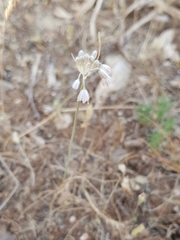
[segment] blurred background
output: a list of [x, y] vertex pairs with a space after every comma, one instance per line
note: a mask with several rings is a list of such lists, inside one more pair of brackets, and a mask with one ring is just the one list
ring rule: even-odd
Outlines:
[[[172, 240], [180, 240], [180, 184], [179, 180], [180, 166], [180, 98], [180, 0], [45, 0], [41, 1], [33, 0], [10, 1], [0, 0], [0, 23], [1, 29], [0, 40], [1, 56], [0, 143], [0, 240], [24, 239], [59, 240], [92, 240], [159, 240], [163, 239]], [[87, 80], [86, 86], [90, 95], [90, 104], [80, 104], [77, 126], [67, 178], [63, 180], [78, 92], [72, 89], [72, 84], [79, 74], [72, 56], [76, 57], [80, 49], [89, 54], [93, 51], [101, 49], [100, 61], [112, 67], [113, 84], [108, 88], [103, 87], [98, 74], [92, 74]], [[5, 35], [3, 33], [5, 11], [15, 4], [6, 23]]]

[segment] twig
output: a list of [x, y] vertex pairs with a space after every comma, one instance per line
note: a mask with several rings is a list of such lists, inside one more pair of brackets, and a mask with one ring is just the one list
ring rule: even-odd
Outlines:
[[[9, 18], [16, 5], [21, 1], [19, 0], [9, 0], [9, 2], [7, 8], [5, 10], [5, 16], [2, 27], [2, 44], [1, 51], [0, 68], [0, 76], [3, 80], [3, 71], [4, 67], [3, 62], [4, 56], [5, 40], [6, 25]], [[2, 82], [1, 80], [0, 88], [1, 88], [0, 92], [1, 98], [1, 113], [3, 117], [3, 121], [4, 119], [5, 112], [4, 105], [4, 87]]]
[[154, 0], [154, 5], [158, 7], [160, 11], [161, 9], [162, 13], [163, 11], [170, 15], [172, 16], [170, 17], [176, 18], [180, 20], [180, 11], [178, 10], [179, 9], [172, 6], [169, 4], [168, 4], [163, 0], [164, 1], [160, 0], [156, 1]]
[[33, 88], [36, 84], [37, 83], [36, 78], [37, 73], [40, 62], [41, 56], [40, 54], [37, 54], [36, 59], [32, 67], [31, 74], [30, 83], [28, 96], [29, 102], [33, 111], [34, 115], [34, 117], [38, 120], [40, 119], [40, 115], [35, 105], [33, 92]]
[[96, 40], [97, 35], [96, 22], [97, 17], [102, 5], [103, 1], [104, 0], [97, 0], [97, 2], [91, 17], [90, 22], [90, 34], [93, 42], [97, 41]]
[[142, 0], [138, 1], [134, 1], [126, 10], [125, 13], [125, 17], [126, 17], [132, 12], [136, 9], [138, 8], [138, 10], [140, 10], [145, 6], [150, 4], [151, 2], [152, 4], [152, 0]]
[[15, 183], [15, 185], [13, 189], [12, 190], [9, 195], [0, 206], [0, 210], [2, 210], [14, 194], [17, 190], [19, 186], [19, 182], [10, 169], [1, 156], [0, 157], [0, 161], [2, 165], [6, 170]]
[[96, 0], [90, 0], [83, 2], [84, 3], [80, 6], [80, 10], [78, 11], [78, 15], [81, 15], [82, 16], [86, 14], [93, 6]]
[[29, 169], [31, 174], [32, 186], [36, 185], [35, 184], [35, 174], [32, 166], [31, 165], [30, 161], [27, 156], [25, 152], [20, 143], [19, 142], [18, 146], [21, 153], [24, 158], [25, 162], [26, 160], [27, 166]]
[[88, 201], [92, 208], [98, 216], [105, 220], [105, 221], [113, 226], [118, 230], [119, 230], [120, 235], [121, 233], [121, 238], [122, 240], [124, 239], [123, 234], [125, 227], [123, 223], [121, 222], [116, 221], [103, 214], [95, 205], [92, 200], [88, 192], [84, 189], [84, 193]]
[[152, 20], [157, 14], [158, 13], [154, 10], [155, 11], [151, 11], [149, 14], [142, 18], [134, 24], [126, 31], [125, 35], [125, 39], [130, 37], [130, 35], [131, 35], [141, 27]]

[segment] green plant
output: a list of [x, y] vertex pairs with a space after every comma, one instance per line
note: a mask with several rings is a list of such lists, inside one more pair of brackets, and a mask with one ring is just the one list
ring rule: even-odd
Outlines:
[[167, 137], [169, 137], [172, 133], [174, 129], [175, 125], [175, 119], [170, 116], [170, 111], [172, 107], [172, 103], [171, 99], [160, 96], [157, 100], [156, 102], [149, 104], [139, 104], [137, 111], [138, 121], [142, 124], [151, 128], [149, 131], [148, 141], [150, 145], [153, 149], [157, 149], [160, 150], [161, 145]]
[[148, 125], [150, 123], [151, 113], [152, 108], [151, 105], [149, 105], [142, 103], [144, 104], [140, 104], [137, 109], [138, 116], [138, 120], [141, 124], [146, 125]]
[[161, 119], [164, 118], [169, 112], [172, 106], [172, 101], [169, 99], [162, 96], [161, 97], [160, 96], [155, 104], [154, 108], [154, 112], [155, 111], [157, 115], [157, 119], [159, 120], [163, 120]]

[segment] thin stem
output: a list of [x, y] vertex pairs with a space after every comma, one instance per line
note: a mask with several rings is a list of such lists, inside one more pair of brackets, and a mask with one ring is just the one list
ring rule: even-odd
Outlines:
[[66, 178], [67, 172], [71, 158], [71, 156], [72, 146], [75, 134], [77, 122], [78, 112], [80, 103], [78, 100], [74, 119], [73, 127], [71, 135], [71, 137], [68, 150], [68, 156], [66, 162], [66, 166], [63, 178], [63, 180]]

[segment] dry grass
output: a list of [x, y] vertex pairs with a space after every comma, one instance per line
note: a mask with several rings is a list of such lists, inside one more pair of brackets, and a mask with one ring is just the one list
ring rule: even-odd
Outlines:
[[10, 0], [8, 5], [6, 9], [5, 10], [5, 20], [6, 22], [9, 18], [11, 14], [16, 6], [20, 1], [21, 0]]
[[[168, 85], [167, 75], [164, 71], [167, 67], [171, 72], [170, 77], [177, 75], [177, 68], [173, 65], [163, 68], [164, 58], [158, 54], [154, 55], [149, 59], [140, 59], [142, 55], [149, 51], [152, 40], [167, 28], [176, 28], [178, 33], [180, 26], [177, 21], [180, 17], [178, 1], [140, 1], [87, 1], [83, 3], [64, 1], [61, 7], [71, 12], [75, 18], [56, 17], [52, 14], [58, 5], [57, 1], [46, 1], [39, 3], [38, 8], [33, 9], [34, 3], [19, 6], [26, 11], [13, 13], [15, 7], [20, 1], [11, 0], [6, 8], [3, 29], [3, 36], [6, 31], [8, 46], [2, 42], [3, 59], [12, 72], [12, 77], [8, 80], [15, 88], [11, 91], [2, 92], [2, 101], [5, 108], [0, 109], [3, 116], [5, 110], [7, 116], [1, 124], [0, 177], [0, 208], [1, 212], [0, 223], [4, 234], [10, 234], [16, 239], [41, 239], [45, 240], [64, 239], [79, 240], [84, 233], [88, 234], [88, 240], [136, 240], [179, 239], [179, 206], [180, 194], [179, 137], [175, 136], [168, 138], [166, 148], [162, 152], [151, 149], [146, 139], [149, 129], [140, 125], [137, 120], [135, 113], [136, 106], [144, 98], [147, 102], [155, 99], [159, 95], [163, 93], [173, 97], [178, 106], [179, 92], [171, 89]], [[97, 108], [92, 105], [91, 112], [91, 118], [87, 116], [89, 107], [81, 106], [77, 132], [73, 146], [72, 160], [67, 173], [67, 178], [63, 180], [65, 170], [65, 162], [71, 129], [71, 125], [67, 129], [59, 130], [55, 127], [61, 113], [73, 115], [75, 111], [73, 99], [69, 81], [76, 78], [76, 73], [73, 69], [74, 64], [70, 57], [70, 52], [77, 53], [82, 43], [89, 49], [94, 49], [98, 31], [101, 31], [102, 51], [101, 55], [102, 61], [110, 52], [121, 53], [127, 58], [133, 69], [130, 83], [123, 93], [116, 93], [107, 100], [106, 105]], [[57, 79], [62, 85], [49, 89], [46, 85], [47, 74], [46, 70], [48, 60], [55, 63]], [[33, 97], [33, 103], [42, 120], [38, 121], [34, 118], [32, 110], [28, 104], [27, 87], [39, 77], [40, 81], [30, 89]], [[164, 14], [172, 17], [167, 22], [159, 24], [154, 17]], [[140, 139], [143, 145], [125, 147], [126, 141]], [[97, 86], [96, 79], [91, 78], [89, 84], [92, 97]], [[43, 111], [44, 106], [51, 106], [58, 101], [58, 105], [46, 116]], [[143, 75], [149, 78], [148, 84], [139, 82], [138, 77]], [[144, 226], [144, 231], [134, 235], [134, 231], [140, 225]], [[179, 120], [179, 109], [172, 109], [173, 115]], [[42, 28], [45, 11], [49, 18]], [[53, 27], [58, 21], [61, 25], [60, 31]], [[20, 21], [16, 26], [17, 14], [21, 14]], [[13, 22], [12, 26], [6, 29], [7, 21]], [[10, 70], [4, 66], [1, 76], [5, 76], [4, 72]], [[180, 45], [175, 38], [173, 44]], [[26, 57], [23, 63], [22, 55]], [[51, 29], [47, 22], [52, 24]], [[14, 133], [17, 138], [13, 139]]]

